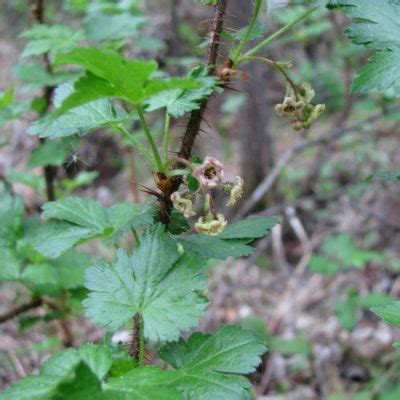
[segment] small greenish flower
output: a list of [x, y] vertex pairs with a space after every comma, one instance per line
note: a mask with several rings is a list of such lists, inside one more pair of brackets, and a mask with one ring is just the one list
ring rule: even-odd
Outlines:
[[228, 203], [225, 205], [229, 206], [233, 206], [236, 204], [237, 200], [241, 198], [243, 194], [244, 179], [239, 176], [236, 176], [233, 184], [229, 184], [225, 186], [226, 192], [230, 197]]
[[320, 104], [316, 105], [311, 102], [315, 96], [315, 91], [309, 83], [305, 82], [300, 86], [296, 87], [296, 93], [293, 92], [285, 97], [283, 102], [275, 106], [275, 110], [280, 117], [290, 119], [292, 126], [295, 130], [308, 129], [312, 124], [325, 110], [325, 104]]
[[181, 196], [181, 194], [177, 191], [171, 194], [171, 200], [175, 208], [180, 212], [187, 218], [190, 218], [196, 215], [192, 208], [193, 208], [193, 203], [191, 198], [186, 198]]
[[310, 84], [310, 83], [307, 82], [303, 82], [299, 88], [298, 93], [302, 100], [303, 100], [307, 103], [311, 103], [311, 102], [315, 96], [315, 91]]
[[307, 120], [304, 124], [304, 126], [306, 129], [310, 127], [313, 122], [321, 115], [324, 113], [325, 109], [325, 104], [317, 104], [312, 110]]
[[205, 158], [204, 162], [196, 167], [193, 172], [193, 176], [199, 181], [200, 185], [203, 189], [211, 189], [219, 186], [222, 182], [224, 174], [224, 169], [223, 164], [213, 157], [208, 157]]
[[218, 214], [216, 219], [210, 219], [206, 217], [200, 217], [198, 221], [194, 227], [196, 232], [211, 235], [218, 235], [224, 231], [228, 223], [225, 218], [224, 214]]

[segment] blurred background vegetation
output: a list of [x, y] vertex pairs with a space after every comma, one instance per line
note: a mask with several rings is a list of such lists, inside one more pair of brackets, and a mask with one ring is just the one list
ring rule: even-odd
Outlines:
[[[207, 330], [224, 323], [238, 323], [254, 329], [267, 338], [270, 350], [252, 380], [261, 399], [369, 399], [396, 400], [400, 398], [400, 355], [391, 347], [400, 334], [371, 313], [368, 309], [400, 295], [400, 245], [400, 175], [399, 128], [400, 114], [393, 99], [379, 95], [352, 95], [349, 88], [355, 72], [370, 56], [362, 47], [351, 44], [343, 33], [348, 22], [344, 16], [321, 8], [266, 50], [269, 59], [293, 62], [292, 74], [297, 83], [309, 81], [316, 90], [316, 103], [326, 103], [326, 112], [309, 131], [299, 133], [277, 117], [273, 107], [284, 98], [285, 84], [279, 74], [262, 64], [243, 67], [251, 83], [236, 82], [210, 102], [194, 154], [198, 156], [214, 155], [225, 163], [228, 179], [240, 174], [245, 179], [245, 196], [231, 215], [273, 215], [283, 222], [269, 237], [258, 242], [254, 255], [246, 259], [225, 262], [210, 269], [211, 283], [209, 289], [213, 302], [201, 327]], [[155, 58], [164, 71], [172, 75], [184, 73], [203, 60], [212, 9], [188, 0], [54, 0], [46, 4], [45, 19], [48, 24], [61, 24], [55, 35], [62, 42], [81, 43], [121, 50], [129, 57]], [[32, 25], [31, 8], [26, 0], [0, 0], [0, 91], [13, 87], [17, 101], [11, 109], [0, 109], [0, 179], [11, 183], [15, 192], [24, 196], [28, 215], [38, 215], [45, 198], [45, 183], [38, 166], [46, 154], [31, 155], [39, 142], [26, 134], [27, 125], [38, 115], [32, 111], [17, 120], [7, 121], [26, 110], [50, 78], [43, 70], [21, 58], [27, 39], [20, 34]], [[139, 202], [147, 198], [140, 185], [153, 186], [150, 172], [138, 155], [131, 152], [118, 134], [111, 129], [102, 129], [98, 134], [61, 142], [47, 152], [59, 154], [60, 161], [56, 173], [58, 197], [73, 193], [97, 199], [107, 206], [123, 200]], [[0, 325], [0, 388], [6, 388], [17, 379], [36, 371], [47, 356], [66, 345], [99, 340], [103, 334], [81, 316], [80, 304], [73, 304], [72, 318], [59, 323], [40, 307]], [[220, 59], [223, 64], [232, 42], [249, 20], [253, 2], [246, 0], [231, 0]], [[256, 31], [262, 34], [275, 30], [300, 16], [312, 2], [293, 1], [288, 5], [263, 14]], [[0, 312], [4, 314], [14, 306], [26, 302], [30, 294], [24, 286], [14, 283], [0, 283]], [[173, 123], [174, 142], [178, 150], [187, 119], [183, 117]], [[85, 247], [96, 258], [109, 251], [99, 242]], [[156, 115], [153, 122], [161, 136], [163, 120]], [[254, 190], [265, 187], [262, 195], [254, 198]]]

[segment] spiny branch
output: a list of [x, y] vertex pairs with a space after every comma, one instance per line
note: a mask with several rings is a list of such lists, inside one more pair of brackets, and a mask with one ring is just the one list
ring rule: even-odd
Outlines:
[[140, 321], [141, 319], [139, 314], [136, 314], [133, 318], [133, 329], [131, 342], [129, 351], [129, 355], [135, 359], [137, 367], [139, 365], [140, 359], [140, 328], [141, 330]]
[[[220, 39], [222, 34], [224, 21], [228, 0], [219, 0], [215, 8], [213, 23], [208, 49], [207, 64], [210, 68], [214, 67], [216, 63], [218, 55], [218, 51], [220, 43]], [[209, 99], [207, 99], [201, 105], [200, 109], [193, 111], [190, 116], [184, 137], [183, 138], [180, 150], [178, 156], [189, 160], [195, 140], [199, 132], [203, 116], [208, 104]]]
[[[228, 0], [218, 0], [214, 13], [213, 21], [208, 50], [207, 58], [206, 62], [210, 69], [210, 73], [214, 75], [214, 69], [218, 56], [218, 51], [220, 44], [220, 39], [223, 31], [224, 19], [226, 12]], [[209, 98], [203, 102], [198, 110], [192, 111], [182, 141], [180, 149], [178, 153], [178, 157], [187, 160], [189, 160], [195, 140], [201, 130], [201, 124], [204, 118], [204, 113], [207, 107]], [[169, 224], [172, 207], [172, 202], [170, 198], [171, 194], [179, 189], [182, 182], [182, 176], [177, 176], [171, 179], [171, 185], [166, 189], [162, 190], [162, 198], [159, 199], [160, 205], [159, 217], [161, 222], [166, 226]], [[181, 168], [180, 163], [176, 163], [176, 168]]]

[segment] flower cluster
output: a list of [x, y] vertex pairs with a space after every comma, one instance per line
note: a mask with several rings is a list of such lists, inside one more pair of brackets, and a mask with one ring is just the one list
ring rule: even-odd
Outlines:
[[191, 175], [198, 181], [198, 187], [193, 194], [189, 191], [182, 193], [177, 191], [171, 194], [171, 200], [175, 208], [187, 218], [192, 217], [196, 215], [193, 210], [193, 206], [196, 195], [200, 193], [204, 194], [204, 215], [199, 218], [194, 227], [198, 233], [217, 235], [224, 231], [228, 223], [224, 215], [217, 212], [211, 190], [219, 187], [223, 188], [225, 195], [230, 196], [226, 206], [233, 206], [242, 197], [244, 181], [241, 177], [236, 176], [233, 183], [223, 181], [224, 175], [224, 165], [214, 157], [206, 157], [203, 163], [199, 164], [186, 163], [191, 170]]
[[315, 96], [315, 92], [309, 83], [305, 82], [300, 87], [296, 87], [296, 91], [292, 90], [290, 94], [285, 97], [283, 102], [276, 105], [275, 109], [278, 115], [291, 121], [292, 125], [295, 130], [308, 129], [311, 125], [325, 110], [325, 105], [323, 104], [314, 105], [312, 101]]

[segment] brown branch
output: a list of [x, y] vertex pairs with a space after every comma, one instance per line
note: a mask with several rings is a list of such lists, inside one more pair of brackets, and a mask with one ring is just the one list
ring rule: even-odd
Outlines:
[[16, 307], [7, 312], [6, 314], [0, 315], [0, 323], [3, 323], [8, 321], [26, 312], [41, 306], [43, 304], [43, 300], [39, 297], [33, 299], [29, 302], [21, 305], [21, 306]]
[[[219, 0], [215, 8], [213, 23], [208, 50], [207, 65], [212, 69], [211, 73], [213, 73], [214, 67], [216, 63], [218, 55], [218, 51], [220, 43], [220, 39], [222, 34], [224, 21], [228, 0]], [[209, 99], [204, 101], [199, 109], [192, 112], [182, 142], [178, 156], [185, 159], [189, 159], [196, 138], [199, 132], [204, 113], [207, 107]]]
[[[226, 12], [228, 0], [218, 0], [217, 4], [214, 9], [214, 15], [208, 50], [206, 65], [210, 68], [210, 74], [214, 74], [214, 69], [218, 56], [218, 51], [220, 44], [220, 39], [223, 29], [224, 19]], [[201, 130], [200, 128], [209, 100], [209, 98], [203, 102], [198, 110], [192, 111], [182, 141], [180, 149], [178, 153], [178, 157], [187, 160], [189, 159], [197, 136]], [[172, 207], [172, 203], [170, 197], [172, 193], [178, 190], [182, 182], [182, 176], [176, 176], [170, 180], [171, 184], [162, 191], [162, 195], [159, 199], [160, 205], [159, 217], [161, 222], [166, 226], [169, 224]], [[181, 168], [182, 166], [179, 162], [174, 167]]]

